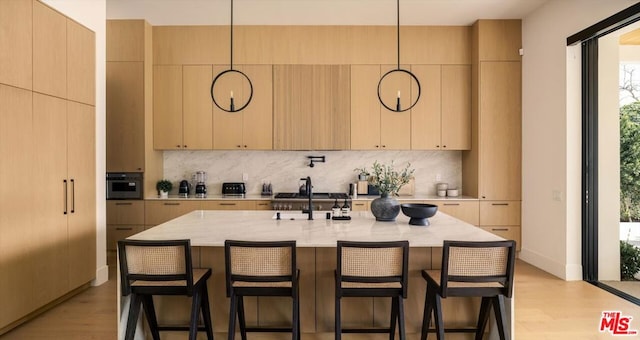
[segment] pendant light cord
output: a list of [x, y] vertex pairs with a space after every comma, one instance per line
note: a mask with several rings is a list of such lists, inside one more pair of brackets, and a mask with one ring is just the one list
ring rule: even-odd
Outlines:
[[232, 0], [231, 0], [231, 14], [230, 19], [231, 17], [230, 30], [230, 69], [233, 70], [233, 5], [234, 1]]
[[397, 0], [397, 57], [397, 68], [399, 71], [400, 67], [400, 36], [399, 27], [400, 23], [399, 6], [399, 0]]

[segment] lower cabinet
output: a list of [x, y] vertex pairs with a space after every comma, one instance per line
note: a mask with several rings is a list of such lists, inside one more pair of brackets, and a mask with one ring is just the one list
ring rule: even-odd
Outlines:
[[352, 200], [352, 211], [366, 211], [370, 210], [370, 201], [366, 200]]
[[149, 200], [145, 202], [145, 226], [148, 228], [165, 222], [190, 212], [195, 210], [199, 210], [201, 205], [201, 201], [159, 200]]
[[140, 200], [108, 200], [106, 206], [107, 218], [107, 250], [115, 251], [117, 248], [117, 241], [128, 237], [144, 230], [144, 221], [145, 217], [144, 212], [145, 210], [144, 201]]
[[461, 220], [470, 224], [475, 225], [479, 225], [479, 205], [478, 201], [472, 200], [440, 200], [438, 201], [427, 201], [424, 203], [434, 204], [438, 206], [438, 210]]
[[481, 201], [479, 218], [480, 226], [483, 229], [506, 239], [511, 239], [516, 241], [516, 250], [521, 250], [521, 201]]
[[256, 210], [256, 201], [238, 200], [220, 200], [218, 201], [203, 201], [200, 209], [207, 210]]

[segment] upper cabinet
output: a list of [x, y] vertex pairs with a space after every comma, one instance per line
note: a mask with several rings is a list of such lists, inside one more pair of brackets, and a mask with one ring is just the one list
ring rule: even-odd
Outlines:
[[[272, 150], [273, 123], [272, 110], [272, 98], [273, 94], [272, 87], [272, 65], [239, 65], [234, 68], [248, 75], [253, 87], [253, 93], [251, 101], [246, 108], [238, 112], [226, 112], [213, 105], [213, 148], [231, 150], [245, 149], [252, 150]], [[250, 93], [249, 83], [240, 80], [239, 84], [232, 88], [242, 88], [241, 93], [234, 93], [234, 101], [240, 105], [246, 102]], [[223, 81], [216, 85], [216, 98], [229, 98], [232, 86]], [[214, 70], [214, 76], [229, 68], [215, 65]], [[220, 104], [224, 105], [226, 101]]]
[[67, 29], [67, 18], [58, 12], [43, 4], [35, 0], [33, 3], [33, 91], [51, 95], [62, 98], [66, 98], [67, 94], [67, 45], [66, 41]]
[[95, 56], [95, 34], [90, 30], [67, 18], [67, 99], [91, 105], [95, 105], [95, 85], [96, 81], [95, 76], [96, 71], [95, 58], [88, 58], [87, 56]]
[[[382, 106], [378, 97], [378, 84], [382, 76], [387, 72], [397, 67], [388, 65], [353, 65], [351, 69], [351, 150], [381, 150], [385, 149], [392, 150], [410, 149], [411, 143], [411, 110], [400, 112], [391, 111]], [[411, 103], [411, 81], [407, 75], [400, 73], [389, 75], [381, 85], [380, 94], [382, 99], [391, 107], [395, 106], [399, 90], [401, 107], [408, 107]], [[406, 69], [408, 65], [401, 66]]]
[[212, 140], [213, 103], [211, 99], [210, 90], [213, 74], [212, 65], [183, 65], [182, 70], [182, 139], [183, 149], [212, 149], [213, 138]]
[[0, 44], [0, 83], [30, 90], [32, 89], [33, 54], [32, 50], [33, 24], [32, 16], [33, 6], [33, 0], [15, 0], [11, 1], [0, 1]]
[[273, 147], [277, 150], [342, 150], [349, 149], [350, 139], [350, 98], [349, 94], [350, 78], [349, 66], [345, 65], [276, 65], [273, 70], [274, 98], [273, 106], [274, 126]]
[[154, 145], [154, 149], [182, 149], [187, 147], [183, 142], [183, 131], [182, 98], [183, 94], [182, 83], [182, 65], [155, 65], [153, 72], [153, 97], [154, 119], [153, 125]]

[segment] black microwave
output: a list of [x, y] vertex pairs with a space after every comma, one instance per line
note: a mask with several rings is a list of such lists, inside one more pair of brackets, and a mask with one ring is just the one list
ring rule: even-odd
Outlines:
[[106, 200], [127, 199], [143, 199], [143, 180], [142, 173], [107, 173], [106, 178]]

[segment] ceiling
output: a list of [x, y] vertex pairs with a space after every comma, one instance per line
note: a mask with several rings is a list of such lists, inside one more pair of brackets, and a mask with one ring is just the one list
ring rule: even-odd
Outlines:
[[[390, 0], [234, 0], [234, 25], [396, 25], [396, 1]], [[401, 0], [400, 5], [400, 25], [470, 25], [478, 19], [520, 19], [550, 0]], [[154, 26], [165, 25], [228, 25], [230, 20], [230, 0], [107, 0], [107, 19], [145, 19]]]

